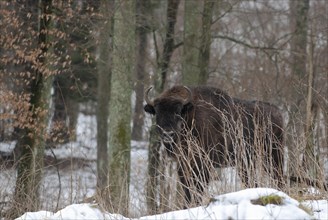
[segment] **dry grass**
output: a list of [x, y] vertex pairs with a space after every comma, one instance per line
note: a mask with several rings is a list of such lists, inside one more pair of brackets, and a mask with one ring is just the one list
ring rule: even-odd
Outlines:
[[[158, 212], [180, 209], [183, 207], [192, 207], [197, 204], [194, 202], [189, 204], [184, 201], [184, 193], [182, 189], [183, 184], [186, 184], [191, 192], [193, 198], [200, 197], [203, 205], [210, 199], [213, 194], [220, 194], [235, 191], [246, 187], [242, 180], [240, 170], [244, 170], [248, 177], [248, 187], [264, 187], [279, 188], [278, 180], [273, 176], [277, 168], [274, 164], [270, 151], [273, 143], [277, 141], [272, 133], [272, 123], [269, 119], [264, 123], [258, 123], [254, 120], [255, 129], [254, 136], [254, 144], [251, 148], [247, 148], [243, 134], [244, 130], [240, 122], [236, 121], [232, 122], [227, 119], [224, 124], [228, 130], [225, 134], [227, 139], [233, 140], [234, 154], [226, 153], [223, 158], [225, 158], [224, 164], [221, 168], [216, 166], [201, 142], [189, 131], [184, 131], [184, 139], [187, 140], [185, 145], [175, 145], [175, 156], [177, 160], [166, 157], [164, 148], [162, 151], [160, 179], [161, 184], [158, 190]], [[327, 183], [325, 179], [327, 171], [323, 165], [327, 157], [327, 152], [322, 148], [318, 147], [313, 149], [315, 151], [316, 161], [312, 161], [313, 167], [305, 167], [302, 163], [303, 154], [307, 136], [291, 134], [288, 130], [284, 130], [285, 138], [293, 138], [293, 142], [298, 149], [298, 153], [294, 158], [301, 160], [296, 163], [290, 160], [290, 153], [285, 145], [284, 150], [284, 159], [283, 163], [284, 179], [281, 190], [298, 199], [327, 198]], [[179, 166], [185, 167], [184, 174], [188, 182], [182, 184], [176, 173]], [[203, 178], [206, 175], [210, 175], [210, 184], [206, 183]], [[197, 190], [198, 184], [203, 184], [204, 192]], [[309, 175], [309, 170], [313, 170], [317, 171], [313, 175]], [[298, 173], [290, 174], [291, 167]], [[204, 174], [204, 170], [208, 170], [209, 174]], [[317, 191], [310, 192], [312, 187]], [[264, 149], [266, 143], [269, 150]], [[195, 178], [195, 172], [199, 173]], [[198, 160], [202, 161], [201, 166]]]

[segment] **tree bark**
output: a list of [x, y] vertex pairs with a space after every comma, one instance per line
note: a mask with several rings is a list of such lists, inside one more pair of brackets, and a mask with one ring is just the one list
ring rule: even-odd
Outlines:
[[297, 177], [301, 175], [300, 171], [301, 163], [298, 158], [301, 152], [300, 146], [295, 146], [295, 143], [291, 140], [295, 140], [295, 136], [300, 137], [304, 130], [302, 124], [298, 123], [302, 121], [302, 116], [304, 112], [300, 104], [304, 103], [305, 97], [302, 95], [306, 93], [303, 86], [304, 80], [306, 76], [306, 68], [307, 58], [306, 54], [307, 40], [307, 25], [309, 6], [309, 0], [304, 0], [296, 1], [290, 0], [291, 22], [291, 27], [293, 30], [294, 34], [291, 40], [291, 74], [293, 85], [290, 99], [291, 103], [296, 103], [291, 106], [288, 128], [291, 128], [291, 136], [286, 138], [288, 149], [288, 175], [291, 176]]
[[202, 15], [201, 17], [204, 1], [193, 0], [189, 0], [184, 2], [185, 3], [184, 12], [184, 38], [183, 51], [182, 74], [182, 80], [183, 84], [188, 85], [197, 85], [199, 81], [200, 70], [198, 61], [200, 57], [200, 43], [202, 28]]
[[46, 130], [49, 118], [48, 116], [49, 104], [51, 97], [51, 92], [53, 76], [48, 74], [50, 66], [47, 63], [47, 54], [51, 48], [49, 48], [48, 30], [51, 22], [50, 17], [52, 4], [52, 0], [43, 0], [39, 2], [40, 14], [38, 36], [38, 47], [40, 48], [40, 52], [36, 58], [36, 62], [41, 66], [32, 73], [31, 81], [29, 91], [26, 91], [31, 94], [29, 111], [31, 112], [31, 120], [34, 125], [20, 129], [19, 133], [20, 133], [16, 148], [17, 147], [20, 151], [20, 155], [18, 161], [16, 185], [15, 190], [13, 208], [11, 211], [14, 216], [18, 216], [28, 211], [35, 211], [40, 208], [39, 191], [42, 177]]
[[99, 57], [97, 60], [98, 82], [97, 95], [98, 99], [97, 106], [97, 193], [104, 207], [110, 207], [110, 196], [108, 190], [108, 172], [109, 160], [108, 162], [109, 152], [108, 126], [109, 112], [109, 106], [110, 90], [112, 70], [112, 62], [113, 42], [112, 38], [113, 32], [113, 26], [114, 0], [101, 2], [100, 13], [102, 17], [97, 28], [99, 28], [99, 43], [98, 47], [99, 51]]
[[204, 5], [204, 7], [202, 17], [202, 30], [200, 42], [200, 51], [198, 59], [199, 73], [199, 77], [198, 84], [206, 84], [207, 81], [209, 77], [210, 52], [211, 46], [211, 31], [212, 17], [213, 11], [215, 4], [215, 0], [205, 0]]
[[196, 0], [185, 1], [184, 28], [183, 60], [182, 69], [182, 78], [183, 84], [189, 85], [193, 85], [206, 84], [209, 74], [210, 49], [211, 43], [211, 33], [212, 15], [215, 3], [215, 1], [211, 0], [200, 1]]
[[177, 22], [177, 13], [180, 0], [168, 0], [167, 5], [167, 14], [166, 29], [166, 33], [164, 42], [163, 51], [162, 55], [157, 64], [157, 68], [159, 72], [158, 77], [159, 77], [155, 82], [155, 89], [158, 93], [164, 90], [166, 79], [167, 74], [171, 57], [175, 48], [174, 37], [175, 30], [174, 30], [176, 22]]
[[305, 149], [303, 155], [303, 166], [307, 173], [305, 174], [308, 179], [323, 183], [323, 176], [320, 170], [320, 162], [318, 157], [316, 157], [316, 154], [319, 154], [320, 149], [315, 149], [315, 138], [314, 133], [316, 117], [317, 117], [318, 109], [317, 103], [315, 103], [313, 95], [315, 78], [313, 61], [314, 63], [313, 53], [314, 43], [312, 37], [311, 38], [308, 55], [308, 80], [307, 89], [306, 112], [306, 118], [304, 130], [305, 145]]
[[143, 135], [144, 113], [143, 107], [144, 93], [144, 80], [146, 64], [147, 44], [147, 40], [148, 28], [146, 16], [147, 16], [146, 12], [149, 1], [139, 0], [136, 3], [137, 11], [137, 15], [136, 19], [137, 25], [136, 32], [137, 46], [136, 50], [137, 54], [135, 78], [135, 92], [136, 96], [135, 107], [133, 116], [132, 139], [139, 141], [143, 140]]
[[[180, 0], [169, 0], [167, 3], [167, 12], [166, 31], [163, 50], [162, 55], [159, 59], [157, 65], [158, 77], [155, 83], [155, 90], [157, 94], [161, 93], [164, 89], [166, 80], [166, 77], [171, 57], [175, 48], [174, 45], [174, 29], [177, 19], [177, 13]], [[158, 209], [157, 202], [159, 200], [158, 196], [167, 196], [165, 195], [158, 195], [157, 190], [159, 186], [159, 179], [160, 149], [161, 143], [158, 135], [156, 131], [154, 125], [150, 132], [149, 144], [148, 159], [148, 167], [147, 194], [147, 208], [149, 214], [153, 214], [157, 213]]]
[[134, 69], [135, 59], [135, 2], [127, 0], [119, 0], [115, 2], [113, 46], [113, 60], [111, 86], [111, 96], [109, 108], [109, 158], [109, 188], [113, 210], [114, 212], [128, 215], [129, 199], [130, 162], [131, 120], [131, 111], [132, 77]]

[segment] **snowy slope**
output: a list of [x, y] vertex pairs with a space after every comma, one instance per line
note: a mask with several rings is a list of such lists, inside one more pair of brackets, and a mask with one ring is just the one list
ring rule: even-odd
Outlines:
[[[299, 202], [282, 192], [268, 188], [253, 188], [214, 197], [208, 205], [189, 209], [176, 211], [155, 215], [138, 218], [139, 220], [156, 219], [164, 220], [169, 219], [253, 219], [328, 219], [328, 200], [308, 201], [301, 203], [314, 213], [309, 214], [301, 208]], [[42, 211], [31, 213], [26, 213], [15, 220], [28, 220], [43, 219], [47, 220], [54, 219], [58, 220], [63, 219], [130, 219], [118, 214], [113, 214], [101, 211], [97, 204], [73, 204], [55, 213]], [[267, 196], [271, 196], [276, 195], [282, 198], [281, 204], [277, 205], [272, 204], [264, 205], [253, 204], [256, 199], [257, 201], [260, 197]]]

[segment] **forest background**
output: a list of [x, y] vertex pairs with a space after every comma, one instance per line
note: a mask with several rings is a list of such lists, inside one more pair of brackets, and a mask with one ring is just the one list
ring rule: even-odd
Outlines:
[[129, 211], [129, 191], [131, 155], [131, 140], [149, 142], [148, 161], [144, 168], [148, 173], [145, 197], [148, 214], [173, 208], [166, 197], [168, 188], [161, 183], [172, 173], [163, 170], [163, 158], [159, 144], [150, 127], [150, 119], [145, 116], [143, 110], [144, 90], [151, 85], [155, 87], [153, 96], [175, 84], [194, 85], [211, 85], [225, 90], [233, 97], [262, 100], [278, 105], [285, 117], [285, 144], [286, 148], [285, 169], [290, 192], [295, 188], [295, 179], [324, 190], [327, 180], [328, 120], [328, 3], [324, 0], [260, 0], [254, 1], [232, 0], [107, 0], [74, 0], [68, 1], [34, 0], [0, 1], [0, 26], [2, 31], [0, 39], [0, 142], [5, 143], [13, 142], [15, 146], [11, 152], [1, 151], [1, 169], [15, 169], [17, 173], [14, 190], [7, 200], [1, 201], [1, 216], [18, 216], [27, 211], [39, 210], [43, 205], [40, 201], [42, 175], [49, 166], [58, 167], [59, 162], [54, 155], [45, 157], [45, 151], [77, 140], [77, 116], [82, 113], [96, 116], [97, 180], [95, 198], [107, 208], [126, 215]]

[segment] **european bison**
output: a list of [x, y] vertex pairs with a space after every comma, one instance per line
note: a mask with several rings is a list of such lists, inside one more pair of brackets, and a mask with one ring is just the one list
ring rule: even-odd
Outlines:
[[209, 181], [211, 168], [231, 166], [236, 166], [241, 179], [247, 187], [256, 185], [250, 178], [250, 173], [254, 174], [254, 165], [261, 164], [265, 171], [275, 179], [280, 187], [283, 182], [283, 118], [278, 108], [271, 104], [258, 101], [246, 101], [230, 97], [227, 93], [217, 88], [205, 86], [193, 87], [175, 86], [165, 91], [152, 101], [147, 97], [151, 87], [144, 92], [147, 105], [143, 106], [145, 111], [156, 116], [156, 124], [162, 140], [169, 155], [174, 156], [178, 163], [178, 174], [182, 183], [185, 194], [186, 203], [199, 203], [201, 195]]

